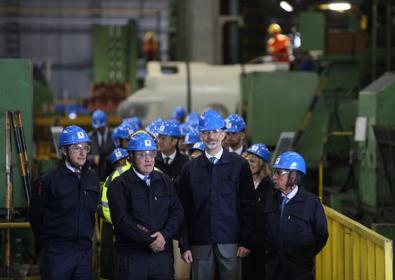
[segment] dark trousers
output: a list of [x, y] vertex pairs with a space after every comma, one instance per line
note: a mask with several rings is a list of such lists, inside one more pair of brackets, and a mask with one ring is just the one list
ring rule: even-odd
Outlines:
[[173, 279], [173, 260], [171, 252], [149, 253], [139, 253], [127, 255], [121, 254], [115, 252], [114, 257], [114, 279], [119, 280], [160, 280], [169, 280]]
[[253, 250], [248, 256], [242, 259], [242, 279], [245, 280], [264, 280], [265, 278], [265, 254], [264, 250], [261, 252], [256, 251], [258, 250]]
[[91, 250], [75, 252], [61, 252], [63, 253], [55, 252], [51, 252], [43, 248], [40, 253], [40, 272], [42, 280], [91, 280], [92, 268], [92, 254]]
[[102, 223], [101, 236], [101, 240], [100, 263], [100, 277], [106, 279], [113, 279], [112, 275], [113, 273], [113, 226], [109, 223], [104, 221]]

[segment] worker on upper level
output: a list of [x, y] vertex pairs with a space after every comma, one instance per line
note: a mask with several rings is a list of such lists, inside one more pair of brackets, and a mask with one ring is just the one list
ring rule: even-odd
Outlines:
[[246, 150], [246, 146], [244, 146], [244, 144], [246, 124], [244, 120], [240, 115], [236, 114], [232, 114], [228, 116], [228, 117], [225, 121], [225, 129], [227, 141], [228, 149], [231, 152], [238, 153], [236, 154], [240, 155]]
[[327, 223], [324, 210], [319, 199], [314, 195], [308, 192], [302, 188], [301, 183], [302, 176], [306, 175], [306, 165], [302, 156], [295, 152], [288, 151], [281, 154], [277, 157], [273, 166], [273, 181], [278, 191], [266, 196], [264, 214], [265, 243], [266, 255], [266, 280], [276, 279], [281, 280], [296, 280], [313, 279], [314, 262], [315, 256], [319, 253], [326, 243], [328, 236]]
[[156, 145], [154, 140], [146, 131], [139, 131], [132, 135], [128, 149], [132, 167], [111, 182], [107, 193], [114, 229], [115, 240], [114, 255], [114, 279], [173, 279], [173, 260], [170, 243], [179, 231], [183, 220], [183, 211], [171, 179], [163, 173], [154, 170], [156, 151]]
[[288, 36], [281, 33], [282, 29], [279, 24], [275, 23], [269, 24], [268, 30], [269, 38], [267, 42], [267, 51], [270, 56], [274, 62], [287, 62], [287, 63], [291, 62], [292, 49], [290, 40]]
[[100, 279], [113, 279], [112, 266], [113, 268], [113, 230], [107, 196], [108, 187], [113, 180], [129, 169], [131, 165], [128, 160], [128, 154], [127, 150], [121, 148], [117, 148], [111, 153], [110, 160], [114, 167], [114, 171], [107, 177], [105, 182], [102, 188], [100, 207], [100, 213], [102, 218], [101, 229], [101, 239], [100, 262]]
[[160, 54], [159, 43], [156, 37], [154, 32], [150, 31], [145, 34], [143, 41], [143, 52], [146, 62], [155, 60], [159, 60]]
[[107, 125], [108, 118], [106, 113], [99, 109], [93, 112], [91, 119], [93, 130], [89, 134], [91, 141], [91, 147], [90, 158], [92, 166], [97, 173], [100, 181], [104, 181], [109, 174], [112, 170], [112, 168], [108, 158], [111, 153], [115, 147], [113, 142], [111, 138], [112, 131]]
[[63, 279], [88, 280], [92, 279], [92, 240], [99, 197], [99, 182], [97, 176], [88, 166], [87, 158], [90, 148], [90, 140], [86, 131], [74, 124], [65, 128], [60, 135], [58, 146], [62, 153], [62, 158], [54, 169], [41, 176], [34, 185], [32, 192], [32, 197], [29, 209], [29, 218], [37, 243], [39, 251], [39, 259], [41, 280]]
[[270, 168], [269, 164], [270, 160], [270, 151], [263, 143], [258, 143], [251, 146], [243, 153], [243, 157], [248, 161], [252, 175], [255, 189], [256, 209], [256, 216], [254, 240], [252, 247], [251, 254], [242, 260], [242, 280], [261, 280], [265, 279], [265, 240], [264, 236], [265, 232], [264, 229], [263, 216], [266, 196], [272, 194], [275, 190], [273, 182], [270, 175]]

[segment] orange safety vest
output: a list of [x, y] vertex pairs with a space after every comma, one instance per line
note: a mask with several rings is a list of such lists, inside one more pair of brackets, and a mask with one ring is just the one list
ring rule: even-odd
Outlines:
[[279, 62], [290, 62], [289, 54], [288, 49], [290, 45], [290, 40], [288, 36], [279, 33], [277, 34], [276, 34], [268, 40], [268, 53], [272, 56], [274, 61]]

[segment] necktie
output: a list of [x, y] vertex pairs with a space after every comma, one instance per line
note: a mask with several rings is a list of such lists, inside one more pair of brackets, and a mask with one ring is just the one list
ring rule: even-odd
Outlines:
[[76, 176], [79, 180], [81, 176], [81, 172], [79, 170], [75, 170], [74, 173], [75, 177]]
[[217, 159], [216, 157], [210, 157], [209, 160], [212, 164], [215, 164]]
[[289, 200], [289, 198], [285, 196], [283, 197], [282, 198], [280, 209], [280, 220], [282, 217], [285, 205]]
[[165, 159], [165, 165], [169, 165], [170, 157], [165, 157], [164, 161]]
[[147, 186], [150, 186], [150, 181], [149, 176], [144, 176], [144, 178], [143, 179]]

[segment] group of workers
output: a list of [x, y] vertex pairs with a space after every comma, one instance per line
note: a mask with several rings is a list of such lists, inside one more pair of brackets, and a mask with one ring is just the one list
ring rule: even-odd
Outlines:
[[[323, 207], [317, 197], [302, 188], [301, 179], [306, 173], [306, 165], [302, 156], [291, 151], [280, 154], [270, 167], [270, 150], [263, 143], [256, 143], [248, 147], [244, 146], [246, 123], [240, 115], [232, 114], [225, 119], [216, 111], [209, 108], [200, 114], [194, 112], [187, 114], [183, 108], [176, 107], [170, 120], [156, 119], [144, 128], [138, 118], [128, 118], [113, 130], [107, 127], [107, 115], [99, 109], [92, 114], [93, 132], [88, 135], [82, 128], [72, 125], [65, 128], [58, 139], [62, 158], [54, 169], [40, 176], [34, 184], [29, 212], [31, 225], [36, 238], [41, 279], [92, 279], [92, 240], [97, 212], [101, 218], [101, 253], [100, 278], [105, 279], [195, 279], [203, 280], [218, 279], [228, 280], [235, 279], [313, 279], [315, 255], [323, 248], [328, 238], [327, 225]], [[99, 180], [105, 182], [100, 190]]]

